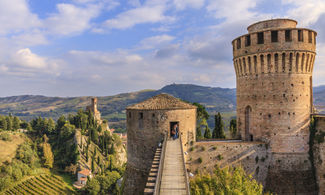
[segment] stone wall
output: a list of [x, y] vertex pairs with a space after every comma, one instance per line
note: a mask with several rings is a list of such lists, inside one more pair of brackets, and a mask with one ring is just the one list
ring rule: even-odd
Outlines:
[[317, 132], [316, 133], [314, 142], [314, 146], [313, 150], [314, 154], [314, 160], [316, 179], [319, 190], [319, 195], [324, 194], [325, 194], [325, 144], [324, 140], [325, 130], [325, 116], [317, 117], [315, 117], [316, 127]]
[[156, 149], [163, 138], [164, 133], [166, 132], [170, 135], [170, 122], [179, 122], [179, 130], [180, 136], [182, 136], [184, 150], [185, 152], [189, 144], [195, 141], [196, 131], [196, 109], [179, 109], [173, 110], [127, 110], [127, 132], [128, 136], [127, 147], [127, 159], [128, 157], [124, 190], [124, 194], [138, 194], [143, 192], [149, 171]]
[[[271, 157], [268, 151], [268, 146], [261, 142], [241, 142], [243, 141], [233, 142], [222, 141], [214, 142], [205, 142], [196, 142], [188, 151], [188, 155], [186, 155], [187, 163], [187, 167], [191, 173], [195, 173], [205, 171], [212, 172], [212, 171], [217, 163], [221, 168], [228, 166], [236, 166], [241, 165], [247, 173], [252, 174], [255, 179], [264, 185], [266, 180], [269, 165]], [[202, 162], [200, 163], [198, 158], [202, 158]]]

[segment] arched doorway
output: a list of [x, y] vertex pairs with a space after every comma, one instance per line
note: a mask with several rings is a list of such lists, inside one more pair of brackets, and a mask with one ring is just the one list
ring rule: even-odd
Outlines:
[[245, 140], [247, 141], [251, 140], [249, 141], [253, 141], [253, 136], [254, 135], [250, 134], [250, 122], [251, 114], [252, 110], [250, 106], [247, 106], [245, 109]]

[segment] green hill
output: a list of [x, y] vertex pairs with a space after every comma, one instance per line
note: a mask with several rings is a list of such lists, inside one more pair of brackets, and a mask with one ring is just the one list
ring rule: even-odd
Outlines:
[[[136, 92], [118, 94], [118, 95], [98, 97], [98, 107], [102, 114], [103, 118], [108, 120], [111, 126], [115, 128], [124, 127], [125, 114], [124, 110], [127, 106], [144, 100], [160, 93], [167, 93], [184, 100], [191, 102], [197, 102], [205, 105], [209, 113], [213, 114], [217, 112], [223, 112], [224, 118], [229, 118], [235, 115], [236, 105], [236, 89], [213, 87], [208, 87], [189, 84], [171, 84], [173, 85], [168, 85], [158, 90], [144, 90]], [[70, 97], [66, 98], [62, 97], [51, 97], [31, 95], [23, 95], [21, 96], [16, 96], [0, 98], [0, 114], [7, 115], [11, 113], [25, 120], [29, 120], [38, 116], [46, 117], [50, 117], [57, 119], [60, 115], [65, 114], [76, 113], [78, 109], [82, 108], [83, 110], [90, 102], [90, 97]], [[314, 87], [314, 102], [318, 110], [325, 110], [325, 86]], [[212, 118], [209, 122], [210, 126], [212, 123]]]

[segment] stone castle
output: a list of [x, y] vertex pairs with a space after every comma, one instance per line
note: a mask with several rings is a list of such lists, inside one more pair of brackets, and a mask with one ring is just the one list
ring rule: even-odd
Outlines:
[[[281, 188], [279, 175], [287, 175], [287, 177], [294, 178], [300, 175], [302, 179], [312, 174], [308, 151], [310, 115], [312, 111], [312, 72], [315, 58], [316, 40], [316, 32], [312, 30], [303, 28], [296, 28], [297, 21], [286, 19], [276, 19], [259, 22], [251, 25], [247, 28], [248, 34], [239, 37], [232, 42], [233, 48], [233, 60], [236, 73], [237, 85], [237, 113], [238, 129], [243, 139], [247, 141], [259, 140], [269, 144], [272, 155], [267, 184], [270, 189]], [[304, 185], [306, 192], [313, 190]]]
[[[196, 108], [171, 96], [163, 94], [127, 108], [128, 154], [128, 162], [126, 172], [124, 194], [137, 194], [142, 193], [155, 151], [163, 137], [163, 133], [169, 130], [174, 123], [178, 123], [183, 142], [183, 149], [188, 152], [186, 159], [186, 166], [188, 171], [193, 173], [204, 170], [212, 171], [216, 163], [222, 167], [240, 165], [256, 179], [264, 185], [265, 189], [280, 194], [325, 194], [325, 152], [322, 144], [315, 144], [310, 148], [314, 140], [311, 140], [310, 123], [313, 112], [312, 83], [312, 73], [314, 65], [317, 33], [313, 30], [296, 27], [297, 22], [290, 19], [274, 19], [255, 23], [248, 27], [248, 34], [238, 37], [232, 42], [233, 48], [233, 60], [236, 74], [237, 92], [237, 123], [238, 135], [242, 140], [227, 142], [218, 141], [214, 142], [195, 141], [196, 117]], [[315, 116], [316, 128], [320, 133], [325, 127], [325, 118], [321, 116]]]

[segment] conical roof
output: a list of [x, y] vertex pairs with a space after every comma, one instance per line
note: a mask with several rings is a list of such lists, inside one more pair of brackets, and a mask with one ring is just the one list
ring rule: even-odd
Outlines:
[[197, 107], [191, 104], [185, 102], [179, 99], [167, 94], [159, 94], [139, 103], [127, 107], [127, 109], [136, 110], [155, 110], [174, 109], [196, 109]]

